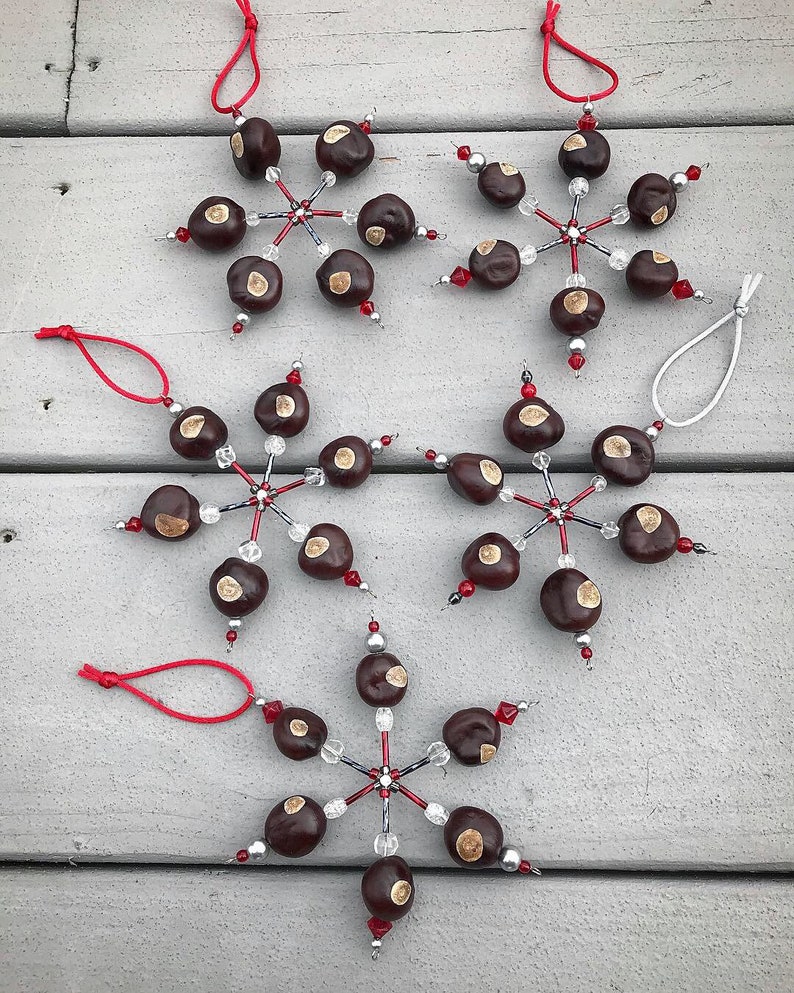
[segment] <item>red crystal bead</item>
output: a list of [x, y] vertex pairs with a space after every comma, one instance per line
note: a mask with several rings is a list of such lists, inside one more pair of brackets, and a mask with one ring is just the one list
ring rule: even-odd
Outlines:
[[588, 661], [592, 658], [593, 652], [591, 648], [586, 647], [581, 649], [581, 656], [584, 660]]
[[581, 353], [577, 353], [570, 356], [568, 360], [568, 366], [576, 372], [580, 371], [586, 363], [585, 357]]
[[424, 454], [425, 459], [428, 461], [433, 461], [437, 458], [437, 453], [433, 450], [427, 450]]
[[438, 232], [433, 229], [428, 229], [426, 236], [427, 240], [432, 241], [438, 239]]
[[694, 547], [694, 542], [689, 537], [680, 537], [677, 543], [677, 550], [681, 553], [690, 553]]
[[232, 643], [236, 641], [238, 636], [237, 632], [233, 630], [226, 631], [226, 638], [227, 642]]
[[244, 863], [248, 861], [250, 857], [249, 852], [245, 849], [240, 849], [236, 854], [236, 861], [239, 863]]
[[528, 399], [535, 397], [537, 393], [537, 389], [534, 384], [530, 383], [523, 383], [521, 389], [521, 397]]
[[367, 921], [367, 925], [373, 936], [377, 940], [381, 940], [392, 928], [392, 923], [373, 916]]
[[577, 128], [581, 131], [595, 130], [597, 127], [599, 122], [597, 120], [592, 114], [588, 112], [578, 119], [577, 124]]
[[519, 713], [518, 708], [513, 704], [502, 700], [494, 713], [495, 717], [501, 724], [512, 725], [516, 719]]
[[450, 277], [450, 282], [455, 285], [462, 288], [467, 285], [471, 278], [471, 273], [465, 267], [457, 266]]
[[689, 280], [683, 279], [675, 282], [671, 288], [671, 292], [675, 299], [680, 300], [691, 298], [693, 295], [694, 291]]
[[664, 427], [664, 422], [660, 420], [657, 420], [653, 422], [653, 427], [658, 431], [662, 431]]
[[392, 440], [391, 436], [385, 435], [380, 438], [381, 443], [384, 447], [388, 447], [391, 444]]
[[696, 181], [701, 177], [702, 171], [701, 167], [696, 165], [692, 164], [686, 170], [685, 174], [690, 181]]
[[136, 517], [132, 517], [125, 523], [125, 530], [129, 532], [138, 533], [142, 530], [142, 522], [140, 518]]
[[532, 867], [531, 863], [527, 860], [523, 859], [519, 864], [519, 872], [524, 874], [528, 874], [532, 871]]
[[361, 578], [359, 573], [354, 570], [350, 570], [345, 573], [343, 578], [346, 585], [353, 587], [358, 587], [361, 583]]
[[361, 303], [359, 308], [361, 315], [365, 316], [369, 316], [375, 311], [375, 307], [374, 303], [370, 300], [366, 300]]
[[365, 121], [359, 123], [359, 128], [366, 134], [370, 134], [371, 130], [371, 123], [365, 120]]
[[299, 371], [293, 369], [287, 374], [286, 379], [287, 382], [295, 384], [301, 384], [302, 380], [301, 376]]
[[262, 709], [265, 721], [268, 725], [274, 723], [284, 708], [282, 703], [279, 699], [265, 703]]
[[175, 234], [178, 241], [182, 243], [185, 243], [189, 241], [191, 236], [188, 229], [180, 226], [176, 230]]
[[370, 632], [375, 633], [379, 631], [379, 623], [373, 620], [369, 623], [368, 627]]
[[467, 145], [463, 145], [457, 148], [457, 155], [458, 159], [462, 161], [466, 161], [471, 154], [471, 147]]
[[463, 597], [467, 598], [474, 595], [476, 588], [475, 584], [470, 579], [465, 579], [458, 585], [458, 591]]
[[235, 322], [232, 326], [232, 332], [235, 334], [240, 334], [243, 330], [243, 325], [239, 322]]

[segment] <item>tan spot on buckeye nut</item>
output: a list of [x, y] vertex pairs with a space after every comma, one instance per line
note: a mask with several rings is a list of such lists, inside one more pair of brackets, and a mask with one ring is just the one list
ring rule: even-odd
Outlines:
[[336, 124], [328, 128], [323, 136], [324, 143], [334, 144], [350, 133], [350, 129], [346, 126], [341, 124]]
[[304, 798], [296, 795], [289, 798], [284, 802], [283, 809], [289, 816], [297, 813], [302, 809], [306, 802]]
[[218, 203], [212, 205], [205, 210], [205, 218], [210, 222], [214, 224], [221, 224], [228, 220], [230, 213], [228, 205]]
[[466, 862], [474, 862], [478, 860], [482, 857], [484, 846], [483, 838], [480, 832], [475, 829], [467, 829], [460, 834], [456, 840], [456, 850], [459, 856]]
[[235, 157], [239, 158], [242, 157], [244, 150], [244, 144], [242, 136], [239, 132], [235, 132], [231, 137], [230, 143]]
[[397, 880], [390, 889], [390, 898], [393, 903], [398, 906], [403, 906], [410, 898], [412, 891], [411, 884], [405, 880]]
[[664, 222], [668, 217], [668, 207], [664, 205], [652, 214], [650, 219], [653, 225], [658, 225]]
[[382, 226], [373, 225], [366, 229], [365, 236], [367, 242], [374, 246], [378, 246], [381, 245], [385, 238], [386, 232]]
[[501, 469], [496, 463], [489, 459], [482, 459], [479, 464], [480, 471], [484, 479], [491, 484], [495, 486], [501, 484], [503, 476]]
[[335, 452], [334, 459], [334, 463], [336, 467], [342, 470], [349, 470], [355, 465], [356, 459], [355, 451], [348, 447], [342, 447]]
[[156, 531], [165, 537], [177, 537], [183, 535], [189, 528], [189, 523], [187, 520], [163, 513], [156, 515], [154, 523]]
[[479, 559], [483, 564], [490, 565], [496, 564], [501, 560], [502, 552], [499, 546], [495, 544], [486, 544], [479, 547], [478, 554]]
[[247, 289], [250, 294], [256, 297], [264, 296], [267, 292], [269, 287], [268, 281], [264, 275], [254, 269], [249, 275], [247, 281]]
[[564, 151], [572, 151], [586, 147], [586, 141], [583, 135], [579, 133], [574, 133], [567, 138], [562, 147]]
[[506, 176], [512, 176], [517, 174], [519, 170], [511, 163], [503, 162], [499, 164], [500, 171]]
[[294, 413], [296, 405], [294, 399], [288, 395], [281, 394], [276, 397], [275, 404], [275, 409], [277, 416], [284, 418], [288, 418]]
[[312, 558], [317, 558], [324, 554], [330, 546], [330, 542], [326, 537], [320, 536], [310, 538], [306, 543], [304, 550], [307, 557]]
[[526, 426], [533, 427], [543, 423], [549, 416], [549, 411], [542, 407], [536, 404], [529, 404], [522, 408], [518, 416], [521, 423]]
[[659, 528], [662, 522], [662, 515], [656, 507], [648, 505], [639, 508], [636, 512], [636, 516], [643, 530], [647, 533], [652, 533]]
[[331, 274], [328, 281], [330, 290], [335, 294], [341, 295], [347, 292], [350, 288], [352, 282], [352, 278], [349, 271], [341, 271]]
[[240, 583], [231, 576], [226, 575], [220, 578], [215, 586], [219, 597], [226, 602], [234, 602], [241, 598], [244, 592]]
[[589, 301], [589, 297], [586, 291], [579, 289], [566, 294], [563, 300], [564, 309], [569, 313], [573, 315], [578, 315], [583, 313], [587, 308]]
[[618, 435], [606, 437], [603, 443], [602, 448], [604, 455], [610, 458], [622, 459], [630, 457], [631, 453], [631, 444], [625, 437]]
[[398, 687], [403, 687], [407, 685], [408, 679], [408, 673], [402, 665], [396, 665], [387, 670], [385, 676], [385, 680], [391, 685]]
[[496, 239], [486, 239], [479, 243], [476, 247], [477, 252], [482, 256], [486, 256], [492, 251], [496, 244]]
[[200, 433], [205, 423], [205, 416], [197, 414], [186, 418], [180, 423], [179, 430], [181, 435], [188, 439], [196, 438]]
[[480, 760], [482, 765], [492, 760], [496, 754], [497, 750], [495, 746], [491, 744], [482, 744], [480, 748]]
[[667, 263], [671, 261], [671, 258], [660, 252], [654, 251], [652, 253], [653, 261], [657, 264], [663, 264]]
[[599, 606], [601, 602], [600, 592], [594, 583], [590, 580], [587, 580], [578, 587], [576, 595], [577, 602], [580, 606], [592, 609]]
[[290, 731], [293, 736], [300, 737], [306, 736], [309, 730], [308, 725], [306, 722], [300, 719], [293, 719], [289, 725]]

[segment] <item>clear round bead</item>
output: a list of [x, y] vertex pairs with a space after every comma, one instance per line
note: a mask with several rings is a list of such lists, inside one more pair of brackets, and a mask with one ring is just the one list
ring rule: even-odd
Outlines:
[[604, 523], [600, 529], [600, 532], [605, 539], [609, 540], [618, 536], [620, 529], [615, 521], [610, 521]]
[[424, 816], [432, 823], [439, 826], [443, 826], [448, 820], [450, 815], [448, 810], [440, 804], [435, 802], [429, 802], [424, 811]]
[[625, 204], [617, 204], [611, 209], [610, 214], [613, 224], [620, 225], [627, 223], [630, 219], [630, 212], [628, 206]]
[[603, 476], [599, 475], [595, 475], [590, 481], [590, 485], [594, 488], [595, 492], [602, 492], [606, 489], [607, 485], [607, 480]]
[[522, 552], [526, 549], [527, 544], [527, 540], [522, 534], [518, 534], [510, 537], [511, 544], [515, 547], [517, 551]]
[[265, 176], [265, 180], [270, 183], [275, 183], [280, 180], [281, 174], [281, 170], [274, 166], [269, 166], [266, 171]]
[[275, 262], [279, 258], [280, 254], [279, 247], [270, 242], [262, 251], [262, 258], [267, 261]]
[[586, 279], [582, 273], [577, 272], [569, 275], [566, 280], [566, 288], [581, 288], [586, 286]]
[[310, 526], [306, 524], [298, 522], [295, 522], [288, 530], [288, 535], [290, 539], [297, 543], [302, 543], [305, 539], [310, 530]]
[[380, 707], [376, 709], [375, 721], [377, 730], [381, 732], [387, 732], [391, 730], [393, 726], [393, 713], [390, 707]]
[[275, 435], [269, 435], [265, 440], [264, 446], [266, 454], [277, 456], [282, 455], [286, 450], [286, 443], [283, 437]]
[[518, 208], [521, 213], [528, 216], [533, 214], [539, 205], [539, 201], [531, 194], [527, 194], [519, 201]]
[[430, 744], [427, 749], [427, 756], [433, 765], [439, 767], [446, 765], [450, 758], [450, 750], [443, 741], [437, 741]]
[[629, 254], [625, 249], [617, 248], [611, 252], [608, 258], [608, 262], [611, 268], [617, 271], [621, 271], [627, 268], [631, 258]]
[[398, 851], [399, 844], [397, 836], [390, 832], [388, 833], [381, 833], [377, 835], [374, 841], [374, 852], [381, 857], [394, 855]]
[[258, 839], [250, 844], [247, 848], [248, 855], [251, 861], [262, 861], [267, 857], [269, 850], [267, 843], [263, 839]]
[[323, 808], [324, 813], [327, 819], [334, 819], [340, 817], [346, 813], [347, 809], [347, 805], [343, 797], [336, 797], [326, 803]]
[[575, 556], [569, 553], [563, 553], [558, 558], [558, 565], [560, 569], [570, 568], [574, 568], [576, 564]]
[[262, 549], [255, 540], [249, 540], [239, 546], [238, 551], [239, 556], [245, 561], [251, 563], [258, 561], [262, 556]]
[[575, 177], [570, 181], [568, 189], [570, 196], [586, 197], [589, 191], [589, 183], [587, 179], [583, 177]]
[[229, 468], [236, 459], [236, 455], [233, 449], [229, 444], [216, 450], [215, 455], [218, 466], [222, 469]]
[[536, 261], [538, 254], [537, 249], [532, 245], [528, 244], [519, 251], [521, 264], [526, 266], [530, 265]]
[[334, 186], [337, 180], [336, 174], [330, 170], [324, 171], [321, 175], [321, 179], [325, 186], [329, 188]]
[[251, 210], [246, 212], [245, 221], [248, 226], [255, 227], [259, 225], [261, 220], [257, 211], [255, 210]]
[[551, 460], [547, 452], [543, 451], [534, 453], [532, 460], [532, 464], [536, 469], [541, 470], [548, 468]]
[[500, 490], [499, 495], [500, 500], [506, 503], [513, 501], [515, 497], [515, 490], [509, 486], [505, 486]]
[[344, 746], [341, 740], [333, 739], [327, 739], [321, 749], [321, 758], [328, 764], [338, 764], [344, 752]]
[[322, 242], [322, 243], [316, 246], [318, 254], [321, 258], [327, 258], [331, 253], [332, 249], [330, 244], [326, 242]]
[[307, 484], [307, 485], [320, 487], [326, 483], [325, 471], [318, 467], [307, 467], [304, 471], [304, 478]]
[[359, 211], [352, 209], [345, 209], [342, 213], [342, 218], [345, 223], [351, 226], [357, 222]]
[[199, 509], [199, 514], [201, 521], [205, 524], [213, 524], [218, 522], [222, 516], [218, 505], [210, 502], [201, 505]]

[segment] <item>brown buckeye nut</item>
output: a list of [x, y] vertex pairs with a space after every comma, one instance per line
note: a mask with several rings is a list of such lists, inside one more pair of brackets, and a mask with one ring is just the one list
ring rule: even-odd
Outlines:
[[526, 184], [520, 171], [510, 163], [493, 162], [485, 166], [478, 174], [478, 189], [485, 199], [496, 207], [505, 209], [515, 207], [524, 196], [526, 192]]
[[593, 129], [586, 131], [577, 131], [568, 136], [561, 146], [558, 155], [558, 162], [563, 171], [569, 178], [584, 177], [589, 180], [598, 178], [606, 172], [609, 166], [611, 153], [609, 144], [603, 135]]
[[140, 514], [143, 530], [152, 537], [172, 542], [185, 540], [194, 534], [201, 525], [198, 500], [183, 487], [176, 485], [164, 485], [152, 492], [146, 500]]
[[337, 176], [349, 178], [356, 176], [365, 170], [373, 161], [375, 149], [372, 140], [354, 121], [341, 120], [330, 124], [317, 139], [315, 149], [316, 160], [321, 169], [333, 171]]
[[483, 708], [469, 708], [453, 714], [445, 723], [442, 730], [443, 740], [457, 760], [462, 764], [469, 766], [485, 764], [495, 757], [501, 741], [501, 731], [499, 723], [491, 712]]
[[274, 263], [257, 256], [245, 256], [234, 262], [227, 272], [227, 287], [231, 301], [239, 308], [250, 313], [265, 313], [276, 307], [282, 296], [283, 282], [281, 270]]
[[358, 664], [355, 677], [357, 692], [363, 701], [373, 707], [392, 707], [399, 703], [406, 694], [408, 682], [408, 674], [398, 658], [387, 652], [366, 655]]
[[459, 865], [470, 868], [488, 867], [494, 865], [503, 844], [503, 831], [498, 821], [487, 811], [471, 806], [462, 806], [452, 811], [444, 827], [444, 841], [451, 858]]
[[520, 555], [509, 539], [499, 533], [489, 532], [480, 536], [470, 543], [463, 554], [461, 561], [462, 571], [465, 577], [483, 588], [496, 591], [506, 589], [513, 585], [518, 578], [520, 570]]
[[499, 463], [488, 456], [470, 453], [460, 453], [449, 460], [447, 472], [447, 480], [454, 492], [476, 505], [486, 505], [491, 503], [497, 498], [503, 482], [503, 472]]
[[245, 210], [229, 198], [218, 196], [205, 199], [191, 213], [187, 226], [193, 242], [200, 248], [208, 251], [217, 252], [232, 248], [241, 242], [246, 232]]
[[630, 188], [627, 199], [631, 220], [636, 224], [643, 226], [658, 226], [664, 223], [674, 215], [677, 205], [677, 199], [675, 191], [669, 180], [660, 174], [650, 173], [639, 177]]
[[491, 290], [497, 290], [509, 287], [518, 277], [521, 270], [520, 252], [514, 245], [506, 241], [494, 239], [488, 239], [481, 242], [472, 250], [468, 262], [468, 267], [472, 277], [479, 286]]
[[643, 250], [636, 253], [630, 261], [625, 271], [626, 282], [632, 293], [641, 298], [651, 299], [663, 296], [669, 292], [678, 278], [678, 270], [672, 259], [660, 252], [648, 250]]
[[411, 909], [414, 899], [414, 885], [412, 873], [406, 862], [400, 856], [389, 856], [378, 859], [367, 868], [361, 879], [361, 893], [364, 904], [372, 915], [386, 921], [395, 921], [404, 917]]
[[258, 566], [236, 557], [229, 557], [212, 574], [209, 581], [209, 593], [214, 606], [224, 615], [231, 618], [238, 618], [250, 614], [262, 604], [268, 594], [269, 582], [266, 572]]
[[591, 457], [595, 467], [607, 480], [618, 485], [635, 486], [645, 481], [653, 470], [655, 455], [653, 444], [644, 432], [636, 428], [623, 425], [615, 425], [602, 430], [594, 440], [591, 449]]
[[545, 581], [540, 592], [540, 602], [543, 613], [550, 624], [559, 630], [574, 633], [587, 630], [597, 622], [601, 614], [602, 605], [600, 592], [594, 583], [583, 573], [575, 569], [563, 569], [553, 572]]
[[264, 832], [265, 841], [276, 854], [290, 858], [300, 858], [310, 853], [322, 840], [326, 832], [327, 822], [322, 807], [313, 799], [299, 795], [293, 795], [279, 802], [269, 813], [265, 823]]
[[314, 526], [309, 532], [298, 554], [298, 564], [303, 572], [313, 578], [324, 580], [334, 580], [342, 578], [346, 572], [350, 570], [353, 560], [353, 549], [349, 537], [340, 527], [329, 523], [323, 523]]
[[503, 433], [509, 443], [526, 453], [533, 453], [550, 448], [562, 438], [565, 432], [565, 425], [563, 419], [548, 403], [536, 397], [525, 399], [521, 398], [508, 409], [503, 420]]
[[306, 709], [294, 707], [287, 707], [280, 712], [273, 725], [273, 735], [276, 746], [283, 755], [295, 761], [302, 761], [318, 755], [328, 736], [327, 726], [319, 716]]
[[285, 382], [272, 385], [258, 397], [254, 409], [254, 416], [260, 427], [268, 434], [288, 438], [294, 437], [306, 427], [310, 416], [310, 405], [308, 397], [302, 386], [296, 383]]
[[252, 180], [263, 180], [268, 168], [278, 164], [281, 154], [280, 140], [271, 124], [263, 118], [247, 118], [229, 138], [233, 161], [238, 171], [244, 178]]
[[358, 436], [343, 436], [327, 444], [319, 454], [319, 463], [326, 475], [326, 479], [331, 486], [348, 489], [357, 487], [366, 481], [372, 470], [373, 458], [368, 444]]
[[362, 242], [367, 246], [389, 249], [408, 243], [412, 240], [416, 226], [416, 220], [412, 208], [396, 194], [384, 193], [368, 201], [360, 210], [357, 221], [357, 233]]
[[581, 336], [599, 325], [605, 311], [605, 303], [603, 297], [592, 288], [566, 288], [560, 291], [552, 298], [549, 309], [550, 321], [556, 329], [567, 336]]
[[185, 409], [171, 425], [169, 436], [171, 445], [175, 452], [186, 459], [205, 460], [212, 458], [218, 448], [223, 447], [228, 439], [228, 430], [222, 419], [207, 407], [193, 406]]
[[320, 292], [325, 299], [335, 306], [343, 308], [358, 306], [371, 296], [374, 286], [374, 270], [368, 261], [357, 252], [346, 249], [340, 249], [333, 252], [316, 271], [316, 278]]
[[679, 526], [670, 513], [658, 506], [647, 504], [636, 504], [625, 511], [618, 521], [620, 547], [626, 556], [636, 562], [643, 564], [654, 564], [664, 561], [675, 554], [680, 536]]

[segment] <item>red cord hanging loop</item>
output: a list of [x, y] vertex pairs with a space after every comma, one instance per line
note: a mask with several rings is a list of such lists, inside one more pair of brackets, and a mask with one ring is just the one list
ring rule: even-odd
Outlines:
[[[555, 19], [562, 6], [552, 0], [547, 0], [546, 15], [545, 19], [541, 25], [540, 30], [544, 37], [543, 44], [543, 58], [542, 67], [544, 79], [549, 88], [559, 97], [573, 103], [594, 102], [610, 95], [618, 88], [619, 78], [617, 72], [605, 63], [579, 49], [563, 39], [556, 31]], [[599, 69], [608, 75], [612, 81], [609, 87], [597, 93], [578, 96], [570, 94], [556, 86], [550, 77], [549, 58], [550, 45], [552, 39], [562, 48], [591, 65]]]
[[[75, 344], [91, 367], [104, 383], [121, 396], [143, 404], [164, 404], [167, 408], [173, 402], [169, 395], [169, 382], [166, 372], [160, 364], [151, 354], [140, 347], [124, 340], [105, 336], [79, 333], [69, 324], [57, 327], [42, 328], [33, 336], [37, 339], [45, 339], [59, 337]], [[96, 341], [116, 345], [130, 350], [144, 357], [156, 370], [161, 378], [163, 390], [159, 396], [149, 397], [127, 391], [112, 380], [97, 363], [83, 343], [84, 340]]]
[[[236, 49], [217, 77], [211, 92], [211, 100], [213, 108], [219, 113], [228, 114], [236, 114], [239, 110], [254, 94], [259, 86], [261, 74], [256, 49], [256, 33], [258, 26], [258, 21], [251, 9], [250, 0], [236, 0], [238, 6], [244, 17], [244, 32]], [[251, 62], [254, 72], [254, 80], [246, 93], [234, 103], [227, 106], [219, 105], [218, 96], [220, 89], [228, 75], [237, 63], [245, 50], [247, 45], [249, 49]]]
[[[202, 724], [215, 724], [232, 720], [243, 714], [255, 700], [252, 683], [244, 673], [229, 664], [219, 661], [207, 659], [188, 659], [167, 663], [131, 673], [120, 674], [110, 671], [101, 671], [89, 664], [84, 664], [77, 675], [95, 682], [107, 690], [116, 686], [121, 687], [168, 716], [185, 721]], [[134, 679], [168, 670], [191, 666], [208, 666], [220, 669], [231, 674], [243, 684], [247, 693], [247, 698], [241, 706], [226, 714], [206, 717], [187, 714], [168, 707], [142, 691], [130, 685], [128, 681]]]

